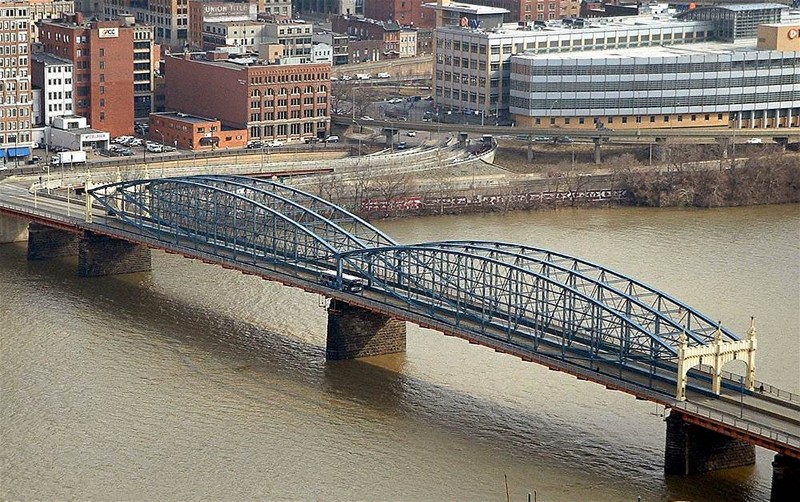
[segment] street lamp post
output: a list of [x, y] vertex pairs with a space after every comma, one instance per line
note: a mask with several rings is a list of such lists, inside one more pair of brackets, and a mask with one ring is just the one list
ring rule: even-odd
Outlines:
[[744, 377], [740, 375], [740, 418], [743, 418], [743, 408], [744, 388]]
[[165, 141], [163, 131], [162, 133], [159, 129], [155, 129], [156, 133], [160, 134], [162, 140], [161, 143], [162, 150], [161, 153], [162, 153], [161, 160], [161, 176], [163, 179], [164, 175], [164, 159], [163, 155], [164, 151], [163, 149], [165, 145]]

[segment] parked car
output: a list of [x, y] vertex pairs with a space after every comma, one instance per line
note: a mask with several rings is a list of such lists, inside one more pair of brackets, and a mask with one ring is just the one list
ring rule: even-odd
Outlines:
[[146, 145], [146, 149], [148, 152], [155, 153], [161, 153], [165, 150], [164, 149], [163, 145], [156, 143], [149, 143]]
[[163, 144], [162, 149], [164, 152], [173, 152], [177, 150], [178, 149], [174, 146], [168, 145], [164, 145]]
[[371, 121], [375, 120], [371, 117], [367, 115], [365, 115], [361, 117], [360, 116], [360, 120], [367, 121]]
[[278, 140], [273, 140], [266, 143], [265, 146], [274, 148], [282, 146], [286, 143], [283, 142]]
[[562, 137], [557, 137], [552, 140], [556, 143], [564, 144], [568, 144], [573, 143], [573, 140], [568, 136], [560, 136]]
[[332, 136], [328, 136], [325, 140], [326, 143], [334, 143], [339, 142], [339, 137], [335, 135], [330, 135]]
[[246, 148], [249, 149], [258, 149], [262, 148], [263, 145], [261, 141], [256, 140], [252, 140], [247, 143]]
[[396, 97], [388, 100], [388, 103], [392, 104], [396, 104], [404, 102], [403, 101], [403, 99], [398, 97]]
[[762, 139], [760, 138], [754, 137], [752, 138], [748, 138], [746, 141], [746, 143], [751, 144], [760, 144], [762, 143]]
[[390, 74], [386, 72], [379, 72], [381, 73], [377, 73], [377, 78], [382, 78], [380, 79], [386, 78], [390, 78]]
[[315, 137], [308, 137], [303, 140], [305, 144], [312, 144], [317, 143], [320, 141], [319, 138]]
[[406, 136], [411, 137], [416, 137], [417, 134], [416, 131], [411, 130], [406, 133]]
[[407, 142], [405, 142], [404, 141], [396, 144], [396, 149], [401, 150], [403, 150], [407, 148], [408, 146]]

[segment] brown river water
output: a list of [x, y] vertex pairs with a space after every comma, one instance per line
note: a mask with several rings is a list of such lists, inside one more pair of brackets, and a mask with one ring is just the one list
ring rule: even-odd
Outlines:
[[[409, 325], [407, 353], [351, 361], [325, 362], [326, 315], [317, 296], [173, 255], [154, 252], [152, 273], [93, 279], [77, 278], [75, 258], [27, 263], [24, 243], [0, 246], [0, 499], [215, 500], [506, 500], [506, 477], [511, 501], [522, 501], [535, 490], [538, 501], [616, 501], [627, 500], [760, 501], [769, 499], [772, 452], [758, 449], [755, 466], [687, 477], [663, 476], [663, 408], [436, 332]], [[759, 332], [758, 379], [800, 393], [800, 205], [705, 210], [645, 209], [587, 209], [421, 218], [376, 223], [400, 242], [461, 239], [501, 240], [552, 249], [594, 261], [658, 287], [745, 335], [752, 314]], [[733, 362], [724, 369], [741, 371]]]

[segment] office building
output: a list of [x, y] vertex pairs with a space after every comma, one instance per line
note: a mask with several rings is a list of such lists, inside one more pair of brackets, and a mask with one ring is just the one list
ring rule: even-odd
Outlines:
[[32, 27], [31, 38], [32, 43], [39, 42], [39, 33], [37, 23], [44, 20], [59, 19], [63, 16], [73, 14], [76, 12], [74, 0], [28, 0], [30, 11], [30, 18], [32, 22]]
[[91, 11], [101, 10], [103, 19], [116, 19], [121, 16], [130, 15], [134, 17], [137, 24], [144, 25], [150, 25], [154, 27], [154, 39], [156, 43], [174, 50], [182, 50], [189, 44], [189, 0], [102, 0], [93, 3], [100, 7]]
[[[258, 7], [255, 3], [239, 2], [218, 2], [190, 1], [189, 6], [189, 18], [190, 22], [189, 35], [189, 45], [193, 48], [205, 50], [211, 49], [204, 45], [204, 32], [208, 29], [205, 27], [211, 23], [240, 22], [248, 22], [257, 20]], [[224, 43], [218, 43], [218, 37], [215, 37], [216, 46], [225, 45]]]
[[45, 53], [31, 54], [31, 82], [34, 87], [41, 90], [40, 99], [39, 114], [33, 116], [33, 125], [51, 125], [55, 117], [73, 114], [73, 65], [71, 61]]
[[800, 125], [800, 51], [742, 50], [740, 44], [710, 43], [629, 49], [622, 53], [612, 50], [512, 57], [510, 111], [516, 124], [522, 127], [602, 128], [625, 129], [711, 126], [760, 127], [787, 127]]
[[[683, 80], [678, 85], [688, 86], [693, 74], [672, 69], [667, 62], [672, 56], [681, 62], [693, 52], [695, 59], [702, 59], [715, 71], [729, 71], [722, 54], [726, 52], [748, 52], [744, 59], [777, 59], [793, 69], [793, 55], [770, 56], [758, 55], [752, 19], [768, 20], [778, 25], [787, 8], [779, 4], [753, 4], [747, 5], [699, 7], [680, 16], [632, 16], [617, 18], [584, 19], [525, 23], [521, 25], [503, 25], [481, 30], [480, 12], [465, 11], [465, 16], [471, 16], [465, 26], [442, 26], [435, 31], [437, 49], [434, 88], [435, 103], [439, 110], [477, 114], [484, 120], [506, 122], [513, 115], [521, 124], [542, 125], [542, 119], [552, 113], [556, 125], [590, 127], [612, 121], [616, 124], [650, 124], [663, 123], [684, 125], [707, 122], [711, 125], [738, 118], [758, 124], [753, 114], [789, 114], [795, 98], [778, 103], [763, 101], [772, 98], [761, 92], [748, 97], [760, 101], [738, 110], [728, 107], [723, 99], [704, 103], [699, 111], [693, 101], [691, 112], [686, 112], [686, 100], [667, 101], [675, 105], [660, 108], [647, 105], [657, 94], [618, 106], [586, 106], [586, 101], [599, 97], [599, 93], [610, 90], [618, 99], [643, 90], [618, 84], [639, 75], [640, 80]], [[705, 70], [697, 76], [705, 78], [690, 93], [712, 93], [709, 87], [739, 86], [737, 79], [711, 82]], [[676, 89], [661, 83], [662, 97], [672, 97], [673, 90], [679, 95], [690, 88]], [[539, 90], [542, 85], [551, 90], [558, 81], [558, 95]], [[591, 76], [570, 72], [586, 71], [587, 62], [591, 63]], [[737, 38], [728, 46], [717, 36], [720, 32], [723, 40], [731, 36]], [[546, 66], [550, 75], [541, 76], [539, 65]], [[570, 78], [582, 83], [572, 87]], [[782, 85], [791, 85], [781, 76]], [[562, 91], [575, 91], [575, 97]]]
[[40, 30], [44, 51], [59, 58], [71, 61], [74, 66], [73, 92], [74, 114], [87, 118], [94, 128], [110, 132], [114, 136], [132, 133], [134, 117], [134, 27], [128, 25], [129, 18], [112, 21], [85, 21], [81, 13], [61, 19], [40, 22]]
[[27, 2], [6, 1], [0, 4], [0, 48], [2, 67], [0, 71], [0, 153], [4, 164], [11, 162], [18, 163], [19, 159], [30, 155], [32, 144], [32, 89], [30, 73], [30, 35], [31, 31], [30, 8]]
[[300, 141], [305, 138], [324, 137], [330, 131], [330, 64], [264, 64], [255, 58], [230, 58], [224, 53], [170, 55], [165, 58], [166, 108], [172, 111], [218, 119], [225, 128], [248, 130], [249, 138], [270, 141]]

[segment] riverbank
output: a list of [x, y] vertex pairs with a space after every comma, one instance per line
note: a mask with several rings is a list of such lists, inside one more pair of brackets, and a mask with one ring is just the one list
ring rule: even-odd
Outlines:
[[782, 152], [779, 145], [748, 145], [739, 149], [739, 158], [719, 158], [722, 153], [717, 147], [705, 145], [660, 145], [652, 153], [650, 145], [622, 145], [604, 146], [605, 160], [600, 166], [593, 164], [593, 145], [537, 145], [531, 163], [527, 159], [527, 144], [500, 141], [494, 164], [471, 172], [449, 172], [447, 168], [426, 178], [404, 179], [397, 177], [386, 177], [371, 184], [394, 184], [391, 192], [365, 189], [334, 201], [369, 219], [438, 214], [455, 214], [581, 206], [718, 207], [770, 204], [800, 203], [800, 155], [794, 152]]

